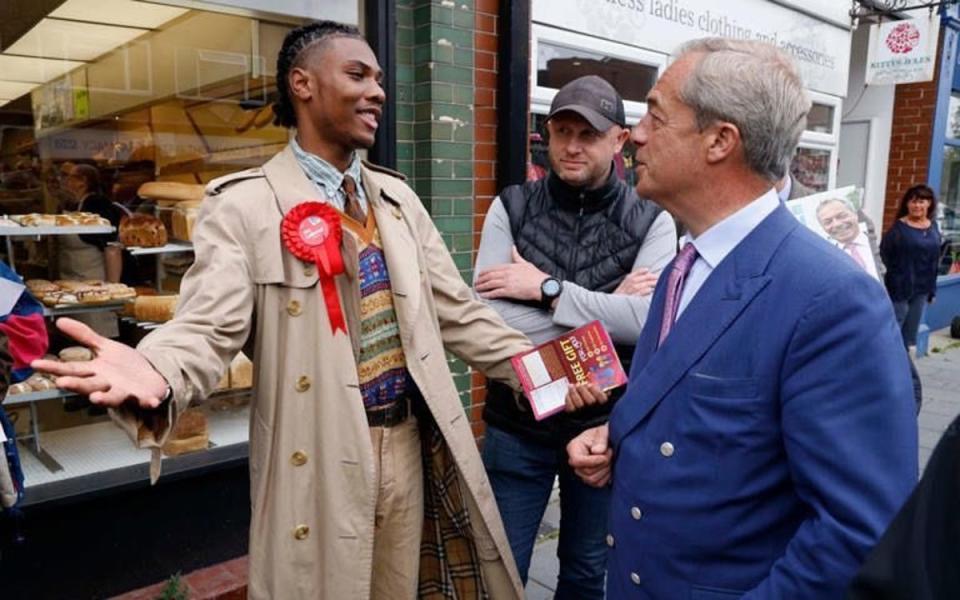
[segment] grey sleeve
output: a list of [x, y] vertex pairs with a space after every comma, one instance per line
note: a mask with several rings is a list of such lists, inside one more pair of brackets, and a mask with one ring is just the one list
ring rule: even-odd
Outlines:
[[[635, 343], [646, 320], [652, 295], [641, 297], [592, 291], [570, 282], [564, 282], [563, 289], [553, 315], [553, 322], [564, 330], [582, 325], [593, 320], [600, 320], [616, 343]], [[661, 272], [673, 258], [677, 250], [677, 237], [675, 225], [669, 213], [663, 211], [655, 220], [648, 232], [634, 262], [633, 269], [646, 268], [654, 272]]]
[[[506, 210], [498, 196], [493, 202], [485, 218], [474, 270], [474, 284], [478, 274], [485, 269], [498, 265], [510, 263], [512, 258], [513, 239]], [[527, 335], [535, 345], [554, 338], [565, 332], [568, 328], [556, 325], [549, 312], [539, 308], [503, 299], [487, 300], [480, 298], [498, 312], [507, 324]]]

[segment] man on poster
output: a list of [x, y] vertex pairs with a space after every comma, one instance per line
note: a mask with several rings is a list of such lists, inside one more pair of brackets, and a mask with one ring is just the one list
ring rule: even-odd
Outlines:
[[94, 361], [68, 364], [37, 360], [36, 367], [59, 375], [57, 384], [114, 409], [114, 416], [138, 445], [154, 450], [153, 477], [159, 475], [159, 450], [188, 403], [209, 396], [229, 361], [249, 339], [255, 347], [255, 392], [251, 407], [250, 456], [252, 508], [249, 597], [256, 599], [522, 598], [523, 591], [471, 430], [449, 371], [447, 349], [490, 377], [517, 385], [509, 358], [531, 347], [527, 340], [471, 294], [421, 201], [398, 174], [360, 161], [356, 151], [372, 146], [385, 99], [377, 57], [355, 27], [320, 21], [292, 30], [283, 42], [277, 65], [279, 99], [274, 107], [278, 124], [297, 130], [288, 147], [260, 167], [211, 181], [194, 234], [196, 262], [183, 281], [176, 317], [147, 337], [136, 350], [103, 338], [75, 321], [60, 319], [58, 327], [96, 352]]

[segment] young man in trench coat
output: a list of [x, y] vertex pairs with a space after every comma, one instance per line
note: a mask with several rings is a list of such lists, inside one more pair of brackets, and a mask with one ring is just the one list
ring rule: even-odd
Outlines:
[[[482, 302], [473, 299], [420, 200], [398, 174], [358, 161], [355, 150], [372, 145], [384, 99], [377, 59], [355, 28], [323, 21], [290, 32], [278, 58], [277, 122], [297, 130], [289, 146], [262, 166], [210, 182], [194, 237], [196, 262], [183, 281], [176, 318], [146, 338], [136, 350], [104, 339], [77, 322], [60, 320], [60, 329], [97, 351], [91, 363], [36, 363], [37, 367], [57, 374], [59, 386], [89, 395], [93, 402], [113, 407], [113, 415], [140, 447], [154, 449], [153, 478], [159, 474], [159, 450], [182, 409], [211, 393], [227, 364], [248, 339], [253, 341], [257, 369], [249, 435], [252, 508], [249, 597], [256, 599], [465, 598], [521, 599], [523, 592], [488, 481], [447, 364], [445, 349], [492, 377], [517, 385], [508, 359], [531, 345]], [[318, 199], [337, 209], [343, 227], [342, 254], [346, 271], [334, 279], [347, 330], [336, 334], [314, 263], [296, 258], [281, 239], [281, 222], [299, 204]], [[371, 333], [397, 350], [385, 360]], [[374, 308], [393, 327], [379, 328], [370, 317]], [[383, 373], [381, 358], [395, 368]], [[348, 191], [348, 174], [358, 185]]]

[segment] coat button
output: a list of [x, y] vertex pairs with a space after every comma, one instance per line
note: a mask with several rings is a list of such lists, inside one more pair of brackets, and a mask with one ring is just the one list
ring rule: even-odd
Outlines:
[[309, 534], [310, 528], [306, 525], [298, 525], [294, 530], [294, 534], [295, 539], [299, 540], [303, 540], [307, 538]]
[[630, 574], [630, 578], [632, 582], [636, 585], [640, 585], [640, 576], [635, 572], [631, 572]]
[[660, 447], [660, 453], [665, 457], [671, 457], [674, 453], [674, 447], [672, 443], [668, 442], [663, 442]]
[[308, 264], [303, 267], [303, 273], [304, 275], [309, 277], [313, 275], [314, 273], [314, 266]]
[[630, 513], [633, 519], [636, 520], [640, 520], [642, 516], [642, 511], [637, 507], [635, 506], [631, 508]]
[[606, 537], [606, 543], [609, 547], [613, 547], [615, 544], [615, 540], [612, 534], [607, 534]]
[[291, 456], [291, 463], [295, 466], [304, 466], [307, 462], [307, 456], [304, 452], [300, 451], [295, 451]]
[[402, 219], [402, 214], [399, 208], [395, 207], [393, 207], [392, 212], [393, 216], [398, 220]]
[[311, 386], [311, 382], [308, 376], [300, 376], [296, 383], [295, 389], [299, 392], [305, 392], [309, 390]]
[[299, 316], [302, 312], [302, 308], [300, 302], [296, 300], [291, 300], [287, 306], [287, 311], [289, 315], [294, 317]]

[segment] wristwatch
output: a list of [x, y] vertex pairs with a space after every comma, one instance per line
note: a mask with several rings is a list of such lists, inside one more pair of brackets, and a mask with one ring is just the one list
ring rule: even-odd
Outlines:
[[541, 292], [540, 304], [542, 308], [549, 310], [553, 302], [562, 293], [562, 282], [554, 277], [547, 277], [541, 284], [540, 288]]

